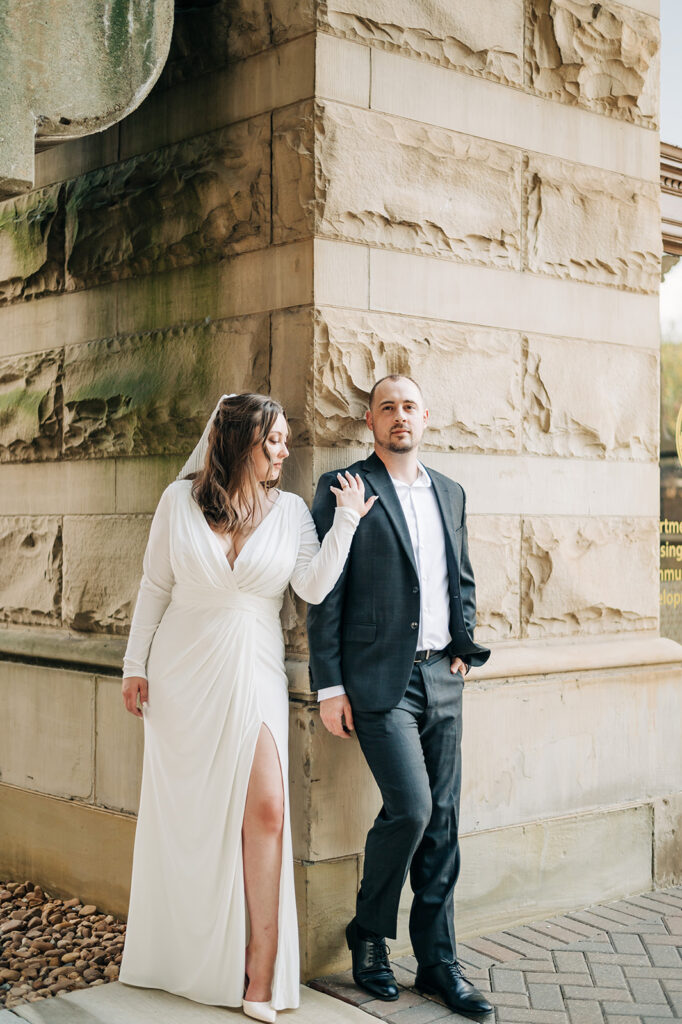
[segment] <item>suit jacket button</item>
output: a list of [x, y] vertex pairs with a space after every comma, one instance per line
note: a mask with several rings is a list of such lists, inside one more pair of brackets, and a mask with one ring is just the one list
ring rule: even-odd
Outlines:
[[418, 628], [418, 622], [412, 622], [411, 625], [411, 627], [413, 630]]
[[413, 586], [412, 591], [415, 595], [416, 594], [419, 592], [419, 587], [417, 586]]

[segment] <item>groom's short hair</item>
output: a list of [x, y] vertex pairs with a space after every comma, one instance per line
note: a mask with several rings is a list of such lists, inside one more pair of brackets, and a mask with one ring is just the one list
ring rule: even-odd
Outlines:
[[417, 381], [408, 375], [397, 373], [393, 373], [385, 376], [375, 382], [369, 394], [368, 405], [370, 409], [371, 409], [376, 390], [384, 382], [390, 380], [390, 381], [407, 380], [413, 383], [417, 389], [423, 401], [425, 399], [421, 388]]

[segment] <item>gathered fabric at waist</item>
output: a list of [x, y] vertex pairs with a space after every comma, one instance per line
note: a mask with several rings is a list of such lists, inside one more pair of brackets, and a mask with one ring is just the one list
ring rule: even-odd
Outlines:
[[229, 590], [225, 588], [177, 583], [173, 587], [171, 597], [172, 603], [193, 608], [224, 609], [252, 614], [262, 619], [270, 620], [280, 626], [279, 616], [281, 604], [281, 597], [269, 598], [238, 590]]

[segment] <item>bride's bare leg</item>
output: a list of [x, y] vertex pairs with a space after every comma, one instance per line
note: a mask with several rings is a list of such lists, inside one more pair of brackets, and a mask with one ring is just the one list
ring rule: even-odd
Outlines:
[[267, 726], [262, 725], [258, 739], [248, 789], [242, 830], [245, 891], [250, 920], [251, 934], [246, 953], [246, 966], [249, 982], [246, 998], [251, 1001], [266, 1002], [270, 1000], [278, 938], [278, 919], [284, 809], [284, 798], [281, 768], [276, 744]]

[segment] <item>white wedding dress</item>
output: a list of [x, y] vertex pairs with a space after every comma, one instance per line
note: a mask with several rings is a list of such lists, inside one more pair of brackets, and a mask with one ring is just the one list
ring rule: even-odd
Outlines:
[[149, 683], [149, 703], [143, 714], [145, 743], [141, 795], [136, 834], [127, 932], [119, 980], [130, 985], [158, 988], [209, 1004], [240, 1007], [243, 994], [247, 915], [243, 877], [241, 829], [252, 760], [262, 724], [269, 729], [276, 743], [284, 782], [285, 808], [279, 911], [279, 940], [271, 1002], [275, 1009], [296, 1008], [299, 1002], [299, 957], [288, 790], [288, 692], [279, 612], [288, 583], [306, 602], [319, 603], [333, 587], [345, 563], [360, 515], [351, 509], [337, 508], [333, 527], [320, 546], [311, 514], [301, 497], [279, 490], [273, 507], [243, 546], [232, 568], [220, 543], [191, 494], [191, 481], [178, 480], [165, 489], [153, 518], [124, 666], [124, 676], [145, 676]]

